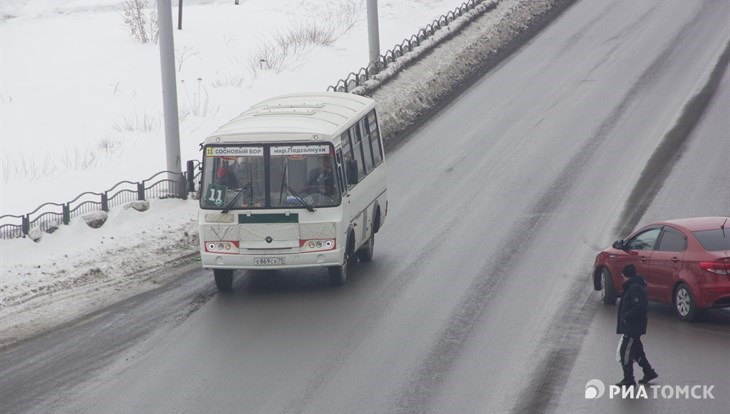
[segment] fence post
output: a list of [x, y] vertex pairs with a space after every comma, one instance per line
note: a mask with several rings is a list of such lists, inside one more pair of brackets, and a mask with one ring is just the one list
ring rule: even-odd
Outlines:
[[140, 182], [138, 182], [137, 185], [138, 200], [142, 201], [145, 200], [145, 188], [144, 181]]
[[70, 221], [70, 208], [69, 203], [64, 203], [62, 209], [62, 221], [64, 225], [69, 225]]
[[23, 215], [22, 218], [22, 231], [24, 236], [28, 236], [30, 228], [30, 224], [29, 215]]
[[108, 195], [106, 191], [101, 194], [101, 207], [103, 211], [107, 212], [109, 211], [108, 202]]

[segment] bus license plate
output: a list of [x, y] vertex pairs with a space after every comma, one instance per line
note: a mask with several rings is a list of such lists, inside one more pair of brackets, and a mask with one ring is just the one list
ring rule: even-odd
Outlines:
[[254, 264], [257, 265], [281, 265], [285, 264], [285, 262], [284, 257], [256, 257], [258, 258], [254, 258]]

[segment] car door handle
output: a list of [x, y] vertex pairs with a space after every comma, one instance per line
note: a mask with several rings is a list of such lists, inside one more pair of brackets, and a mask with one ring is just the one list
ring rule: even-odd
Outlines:
[[677, 263], [681, 261], [679, 258], [675, 257], [674, 257], [670, 260], [674, 263]]
[[639, 259], [641, 263], [645, 263], [647, 259], [647, 257], [643, 256], [642, 255]]

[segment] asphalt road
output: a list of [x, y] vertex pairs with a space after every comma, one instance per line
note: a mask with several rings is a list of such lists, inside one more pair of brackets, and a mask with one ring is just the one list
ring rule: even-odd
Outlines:
[[190, 266], [171, 284], [95, 314], [82, 323], [39, 338], [0, 354], [0, 413], [21, 412], [180, 412], [434, 413], [573, 412], [724, 412], [730, 401], [730, 311], [711, 311], [700, 324], [679, 323], [666, 305], [652, 305], [645, 350], [660, 374], [657, 385], [714, 385], [714, 400], [584, 398], [586, 382], [594, 378], [611, 385], [621, 374], [615, 359], [615, 307], [601, 305], [588, 277], [595, 253], [640, 223], [657, 218], [730, 214], [730, 76], [728, 72], [730, 2], [724, 1], [642, 0], [581, 0], [499, 67], [495, 68], [388, 155], [390, 212], [376, 243], [375, 261], [355, 266], [345, 287], [329, 287], [325, 271], [260, 273], [239, 272], [230, 295], [216, 293], [210, 273]]

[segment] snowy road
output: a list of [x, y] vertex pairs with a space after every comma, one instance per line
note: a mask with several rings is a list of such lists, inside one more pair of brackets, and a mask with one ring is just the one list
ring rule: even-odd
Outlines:
[[601, 306], [588, 278], [595, 253], [638, 223], [665, 217], [730, 214], [730, 120], [730, 75], [728, 71], [730, 2], [708, 0], [692, 2], [677, 0], [615, 1], [581, 0], [504, 64], [492, 70], [389, 155], [390, 215], [377, 240], [374, 262], [355, 266], [344, 288], [329, 287], [325, 272], [239, 273], [230, 296], [216, 293], [209, 273], [190, 267], [172, 284], [91, 316], [86, 323], [38, 338], [0, 355], [0, 412], [246, 412], [377, 413], [408, 412], [723, 412], [730, 402], [730, 312], [713, 310], [701, 324], [679, 323], [666, 306], [652, 305], [645, 349], [660, 374], [659, 385], [713, 384], [715, 400], [655, 399], [633, 401], [584, 399], [585, 383], [592, 378], [613, 384], [621, 374], [615, 359], [615, 307]]

